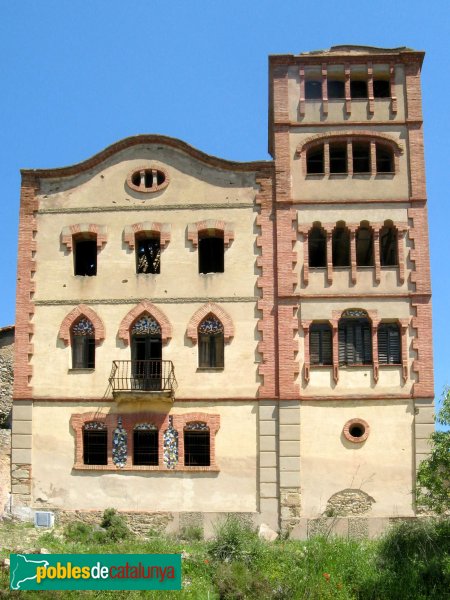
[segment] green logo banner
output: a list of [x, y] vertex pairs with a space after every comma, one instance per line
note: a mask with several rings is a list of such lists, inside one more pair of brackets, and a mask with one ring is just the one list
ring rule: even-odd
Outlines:
[[181, 554], [51, 554], [47, 555], [19, 554], [10, 554], [10, 589], [15, 590], [181, 590]]

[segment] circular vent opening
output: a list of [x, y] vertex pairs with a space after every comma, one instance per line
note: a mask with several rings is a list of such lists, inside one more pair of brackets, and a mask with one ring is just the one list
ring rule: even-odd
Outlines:
[[350, 420], [344, 425], [343, 432], [344, 437], [349, 441], [355, 443], [360, 443], [366, 440], [369, 434], [370, 428], [367, 422], [360, 418], [356, 418]]

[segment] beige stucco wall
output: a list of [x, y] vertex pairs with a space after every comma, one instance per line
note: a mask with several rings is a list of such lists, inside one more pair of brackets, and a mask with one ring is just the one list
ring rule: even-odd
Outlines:
[[[216, 457], [220, 473], [163, 472], [151, 471], [135, 473], [129, 471], [113, 473], [101, 471], [73, 471], [75, 445], [74, 434], [70, 426], [71, 414], [94, 411], [100, 407], [89, 403], [71, 404], [35, 402], [33, 412], [33, 501], [35, 505], [69, 509], [103, 509], [109, 507], [125, 510], [147, 511], [253, 512], [257, 510], [257, 440], [256, 436], [257, 408], [256, 403], [209, 404], [199, 403], [173, 407], [171, 414], [182, 414], [196, 412], [220, 414], [220, 428], [216, 436]], [[139, 412], [143, 406], [135, 405], [132, 410]], [[100, 412], [107, 412], [109, 408], [101, 407]]]
[[[368, 516], [412, 516], [412, 493], [414, 479], [413, 450], [413, 401], [375, 401], [317, 402], [302, 402], [300, 423], [301, 491], [302, 517], [313, 517], [322, 514], [330, 497], [343, 489], [359, 489], [375, 499]], [[352, 418], [362, 418], [370, 425], [369, 438], [363, 443], [355, 444], [346, 440], [342, 432], [345, 423]]]
[[[328, 100], [328, 115], [323, 113], [321, 100], [306, 100], [305, 105], [305, 115], [301, 116], [299, 112], [300, 88], [299, 66], [291, 66], [288, 71], [288, 102], [289, 118], [291, 122], [301, 121], [302, 123], [317, 122], [329, 123], [341, 121], [348, 123], [363, 121], [378, 121], [383, 120], [397, 122], [405, 119], [405, 104], [404, 89], [405, 77], [403, 65], [397, 63], [395, 73], [395, 87], [394, 91], [397, 98], [397, 112], [392, 114], [390, 98], [375, 99], [373, 116], [369, 112], [369, 102], [365, 99], [352, 100], [351, 113], [347, 114], [345, 110], [345, 99]], [[308, 78], [308, 71], [320, 74], [317, 79], [321, 80], [321, 66], [316, 65], [305, 68], [305, 74]], [[387, 70], [388, 64], [374, 65], [374, 75], [376, 75], [379, 68]], [[342, 60], [336, 59], [336, 65], [344, 65]], [[333, 67], [328, 67], [330, 75]], [[351, 67], [357, 68], [358, 64]]]

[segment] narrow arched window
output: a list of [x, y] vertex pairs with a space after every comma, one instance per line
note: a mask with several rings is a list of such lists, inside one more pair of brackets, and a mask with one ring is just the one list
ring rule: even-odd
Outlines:
[[380, 364], [401, 364], [401, 337], [399, 327], [397, 323], [381, 323], [378, 327], [378, 356]]
[[393, 225], [385, 225], [380, 231], [380, 262], [381, 266], [398, 266], [397, 231]]
[[200, 422], [193, 422], [187, 424], [184, 429], [184, 460], [185, 466], [210, 466], [210, 430], [206, 423]]
[[134, 427], [133, 434], [133, 464], [138, 465], [157, 466], [159, 457], [158, 438], [158, 430], [156, 426], [150, 423], [140, 423]]
[[333, 231], [332, 240], [332, 261], [334, 267], [346, 267], [350, 266], [350, 234], [348, 229], [343, 225], [338, 224]]
[[327, 323], [314, 323], [310, 326], [309, 337], [310, 365], [332, 365], [332, 331], [330, 325]]
[[91, 321], [85, 317], [81, 317], [72, 325], [71, 330], [72, 362], [72, 369], [79, 369], [86, 368], [91, 369], [95, 368], [95, 330]]
[[199, 368], [224, 368], [224, 331], [223, 324], [214, 315], [210, 314], [201, 322], [198, 328]]
[[319, 147], [316, 146], [308, 150], [306, 158], [307, 174], [324, 174], [324, 147], [322, 143]]
[[310, 230], [308, 237], [308, 245], [309, 267], [326, 267], [326, 234], [320, 226], [316, 225]]
[[373, 237], [373, 233], [371, 228], [366, 225], [361, 225], [356, 232], [356, 256], [357, 266], [374, 266]]
[[372, 335], [371, 324], [366, 312], [361, 310], [349, 310], [344, 312], [342, 317], [339, 321], [338, 332], [339, 361], [340, 365], [364, 365], [371, 364], [372, 360]]
[[224, 241], [223, 232], [216, 230], [209, 231], [208, 229], [203, 231], [199, 232], [198, 241], [199, 269], [199, 273], [203, 274], [212, 273], [224, 273]]
[[107, 429], [104, 423], [97, 421], [86, 422], [83, 428], [83, 463], [89, 465], [107, 465]]
[[156, 233], [151, 235], [136, 236], [135, 249], [136, 247], [136, 272], [139, 274], [160, 274], [160, 261], [161, 255], [160, 238], [159, 234]]
[[394, 173], [394, 167], [393, 154], [392, 150], [385, 146], [376, 143], [376, 170], [378, 174], [383, 173]]

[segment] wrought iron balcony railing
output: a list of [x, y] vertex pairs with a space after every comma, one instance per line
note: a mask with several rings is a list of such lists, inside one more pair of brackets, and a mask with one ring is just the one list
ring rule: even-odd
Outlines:
[[162, 360], [118, 360], [113, 362], [111, 374], [109, 379], [113, 392], [161, 392], [173, 395], [177, 385], [172, 361]]

